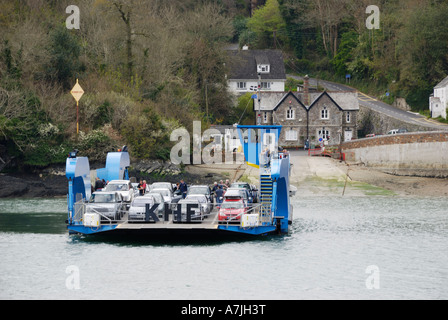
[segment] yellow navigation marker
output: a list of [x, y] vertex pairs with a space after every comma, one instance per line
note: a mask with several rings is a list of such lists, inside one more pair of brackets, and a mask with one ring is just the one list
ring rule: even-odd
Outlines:
[[76, 101], [77, 107], [77, 135], [79, 132], [79, 101], [83, 95], [84, 94], [84, 90], [82, 88], [79, 84], [78, 79], [77, 79], [75, 85], [71, 91], [72, 92], [70, 92]]

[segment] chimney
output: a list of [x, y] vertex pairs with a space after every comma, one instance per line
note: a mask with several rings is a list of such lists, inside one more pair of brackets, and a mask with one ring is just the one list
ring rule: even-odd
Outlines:
[[309, 106], [310, 104], [309, 86], [309, 77], [307, 74], [304, 78], [304, 102], [305, 106]]

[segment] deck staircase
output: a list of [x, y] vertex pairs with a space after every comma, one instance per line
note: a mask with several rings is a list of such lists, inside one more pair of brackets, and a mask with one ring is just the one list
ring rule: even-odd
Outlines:
[[268, 222], [271, 218], [272, 199], [273, 189], [273, 182], [271, 178], [271, 173], [266, 171], [262, 172], [260, 176], [260, 204], [261, 202], [260, 210], [260, 217], [263, 222]]

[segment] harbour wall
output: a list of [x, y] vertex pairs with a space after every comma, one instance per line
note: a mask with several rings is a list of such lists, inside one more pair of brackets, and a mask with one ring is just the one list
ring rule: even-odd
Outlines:
[[378, 169], [385, 172], [397, 175], [415, 176], [445, 178], [448, 178], [448, 132], [438, 131], [434, 132], [408, 133], [393, 135], [381, 136], [344, 142], [341, 146], [341, 150], [345, 157], [345, 162], [353, 164], [362, 164], [366, 166]]

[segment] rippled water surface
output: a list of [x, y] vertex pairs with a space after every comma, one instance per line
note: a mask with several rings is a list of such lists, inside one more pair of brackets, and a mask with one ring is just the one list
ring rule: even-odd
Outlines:
[[323, 197], [294, 198], [294, 222], [290, 236], [276, 236], [250, 241], [215, 242], [207, 241], [191, 243], [164, 243], [94, 240], [68, 235], [65, 227], [66, 199], [16, 200], [0, 200], [0, 299], [283, 299], [448, 299], [448, 200], [443, 198], [357, 197], [350, 198], [334, 197]]

